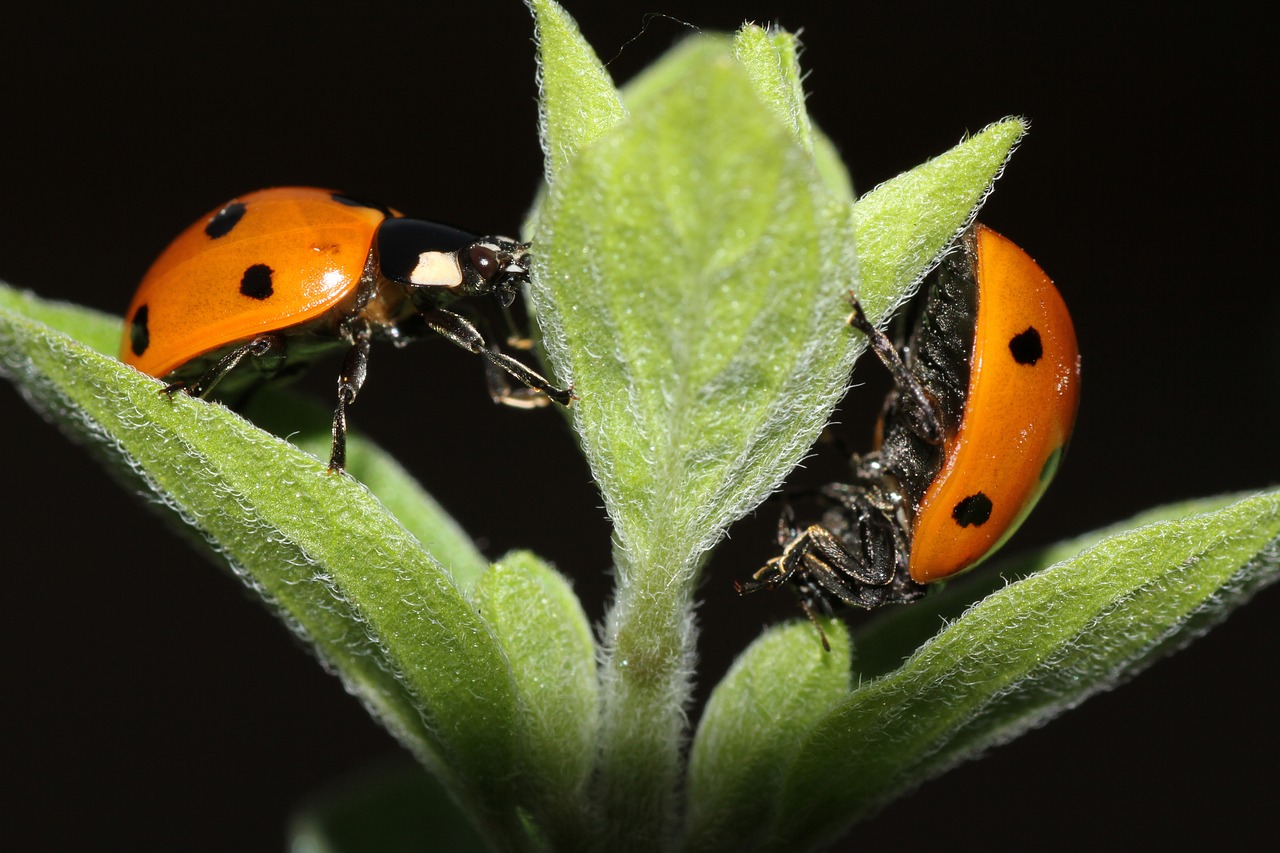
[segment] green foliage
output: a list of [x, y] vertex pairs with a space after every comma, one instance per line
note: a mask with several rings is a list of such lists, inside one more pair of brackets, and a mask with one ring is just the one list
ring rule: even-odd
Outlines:
[[374, 783], [383, 796], [341, 795], [318, 804], [295, 827], [299, 850], [356, 849], [376, 831], [417, 825], [409, 802], [453, 798], [485, 841], [496, 848], [783, 849], [821, 845], [891, 797], [1115, 684], [1217, 621], [1280, 571], [1280, 492], [1173, 509], [1020, 560], [1021, 579], [979, 601], [962, 586], [886, 615], [853, 643], [839, 621], [825, 624], [833, 652], [823, 654], [810, 624], [792, 623], [766, 631], [716, 688], [692, 735], [688, 719], [696, 641], [692, 596], [707, 556], [732, 524], [779, 486], [813, 443], [842, 394], [862, 342], [845, 324], [847, 292], [856, 291], [874, 318], [886, 318], [971, 220], [1027, 125], [1009, 118], [855, 201], [847, 173], [805, 111], [794, 36], [747, 26], [733, 38], [691, 37], [620, 93], [562, 8], [536, 0], [547, 185], [529, 222], [537, 253], [531, 300], [551, 370], [581, 397], [569, 414], [614, 526], [616, 594], [597, 638], [565, 578], [531, 553], [513, 553], [490, 567], [462, 529], [379, 449], [353, 436], [348, 477], [327, 474], [327, 412], [282, 394], [266, 394], [250, 417], [296, 442], [285, 442], [219, 405], [159, 394], [159, 384], [114, 360], [119, 320], [0, 288], [0, 371], [41, 411], [129, 483], [148, 491], [281, 615], [438, 781], [397, 774]]

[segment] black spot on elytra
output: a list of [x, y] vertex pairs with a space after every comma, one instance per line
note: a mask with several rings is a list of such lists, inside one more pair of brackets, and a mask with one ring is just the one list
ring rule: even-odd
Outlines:
[[135, 356], [140, 356], [149, 348], [148, 306], [144, 303], [135, 311], [130, 327], [130, 343], [132, 351]]
[[1026, 330], [1014, 336], [1009, 343], [1010, 352], [1017, 363], [1024, 365], [1035, 365], [1043, 354], [1043, 346], [1039, 332], [1033, 327], [1029, 327]]
[[206, 235], [212, 239], [218, 239], [229, 233], [240, 221], [246, 210], [245, 204], [238, 202], [231, 202], [225, 206], [211, 217], [206, 225], [205, 230]]
[[991, 500], [980, 491], [963, 499], [956, 504], [952, 514], [954, 519], [961, 527], [980, 526], [990, 518], [993, 506]]
[[387, 206], [365, 202], [340, 193], [332, 193], [330, 198], [334, 201], [345, 206], [367, 208], [377, 210], [387, 217], [392, 217], [393, 213]]
[[262, 300], [269, 298], [273, 293], [272, 280], [273, 270], [265, 264], [255, 264], [245, 271], [240, 284], [240, 293], [251, 298]]

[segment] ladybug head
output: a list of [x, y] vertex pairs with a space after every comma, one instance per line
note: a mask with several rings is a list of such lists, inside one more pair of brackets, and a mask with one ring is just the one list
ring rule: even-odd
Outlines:
[[461, 292], [468, 294], [492, 293], [503, 307], [511, 306], [519, 289], [529, 281], [529, 244], [516, 242], [504, 237], [488, 237], [476, 241], [458, 252], [462, 275]]
[[408, 286], [415, 302], [430, 303], [459, 296], [493, 294], [504, 307], [510, 305], [521, 286], [529, 281], [529, 245], [503, 237], [481, 237], [446, 226], [424, 221], [392, 217], [382, 222], [378, 228], [375, 247], [379, 272], [383, 278]]

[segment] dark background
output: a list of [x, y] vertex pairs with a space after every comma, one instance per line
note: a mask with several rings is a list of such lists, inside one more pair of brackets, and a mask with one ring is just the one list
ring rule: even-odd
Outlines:
[[[656, 9], [706, 29], [734, 29], [744, 18], [802, 29], [811, 113], [841, 149], [862, 192], [1010, 113], [1034, 123], [982, 218], [1026, 247], [1058, 282], [1075, 316], [1085, 365], [1084, 399], [1074, 445], [1057, 482], [1011, 547], [1033, 546], [1101, 526], [1161, 502], [1274, 484], [1280, 471], [1274, 396], [1280, 377], [1270, 253], [1273, 139], [1263, 132], [1276, 105], [1270, 25], [1223, 11], [1048, 12], [970, 2], [938, 9], [906, 3], [621, 2], [568, 4], [598, 52], [624, 82], [686, 31], [669, 20], [644, 21]], [[160, 13], [52, 3], [12, 8], [0, 68], [6, 117], [0, 148], [8, 170], [0, 213], [0, 278], [50, 296], [120, 313], [152, 257], [192, 219], [237, 193], [268, 185], [320, 184], [480, 231], [516, 232], [540, 181], [531, 21], [518, 2], [307, 4], [305, 15], [220, 4], [180, 4]], [[133, 849], [279, 849], [287, 814], [316, 788], [399, 749], [276, 621], [38, 417], [7, 384], [0, 388], [10, 499], [0, 529], [6, 542], [7, 796], [6, 835], [24, 831], [64, 850], [124, 841]], [[862, 845], [919, 847], [972, 838], [995, 846], [1055, 849], [1248, 841], [1272, 830], [1279, 751], [1272, 704], [1280, 597], [1268, 591], [1189, 650], [1046, 727], [928, 784], [856, 830]], [[558, 562], [599, 620], [609, 585], [609, 533], [588, 473], [559, 417], [491, 407], [475, 360], [444, 345], [377, 353], [354, 422], [398, 456], [495, 555], [525, 545]], [[764, 624], [795, 615], [787, 595], [736, 600], [729, 586], [769, 556], [772, 510], [742, 524], [709, 567], [699, 614], [705, 631], [699, 699]], [[854, 392], [841, 419], [852, 443], [865, 442], [876, 394]], [[839, 477], [839, 459], [825, 453], [809, 465], [809, 480]]]

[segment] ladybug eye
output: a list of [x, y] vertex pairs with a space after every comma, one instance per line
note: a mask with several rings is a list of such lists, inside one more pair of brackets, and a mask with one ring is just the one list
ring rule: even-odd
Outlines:
[[500, 267], [499, 260], [495, 251], [490, 247], [483, 245], [473, 245], [469, 251], [469, 259], [472, 266], [483, 280], [488, 280], [494, 277]]

